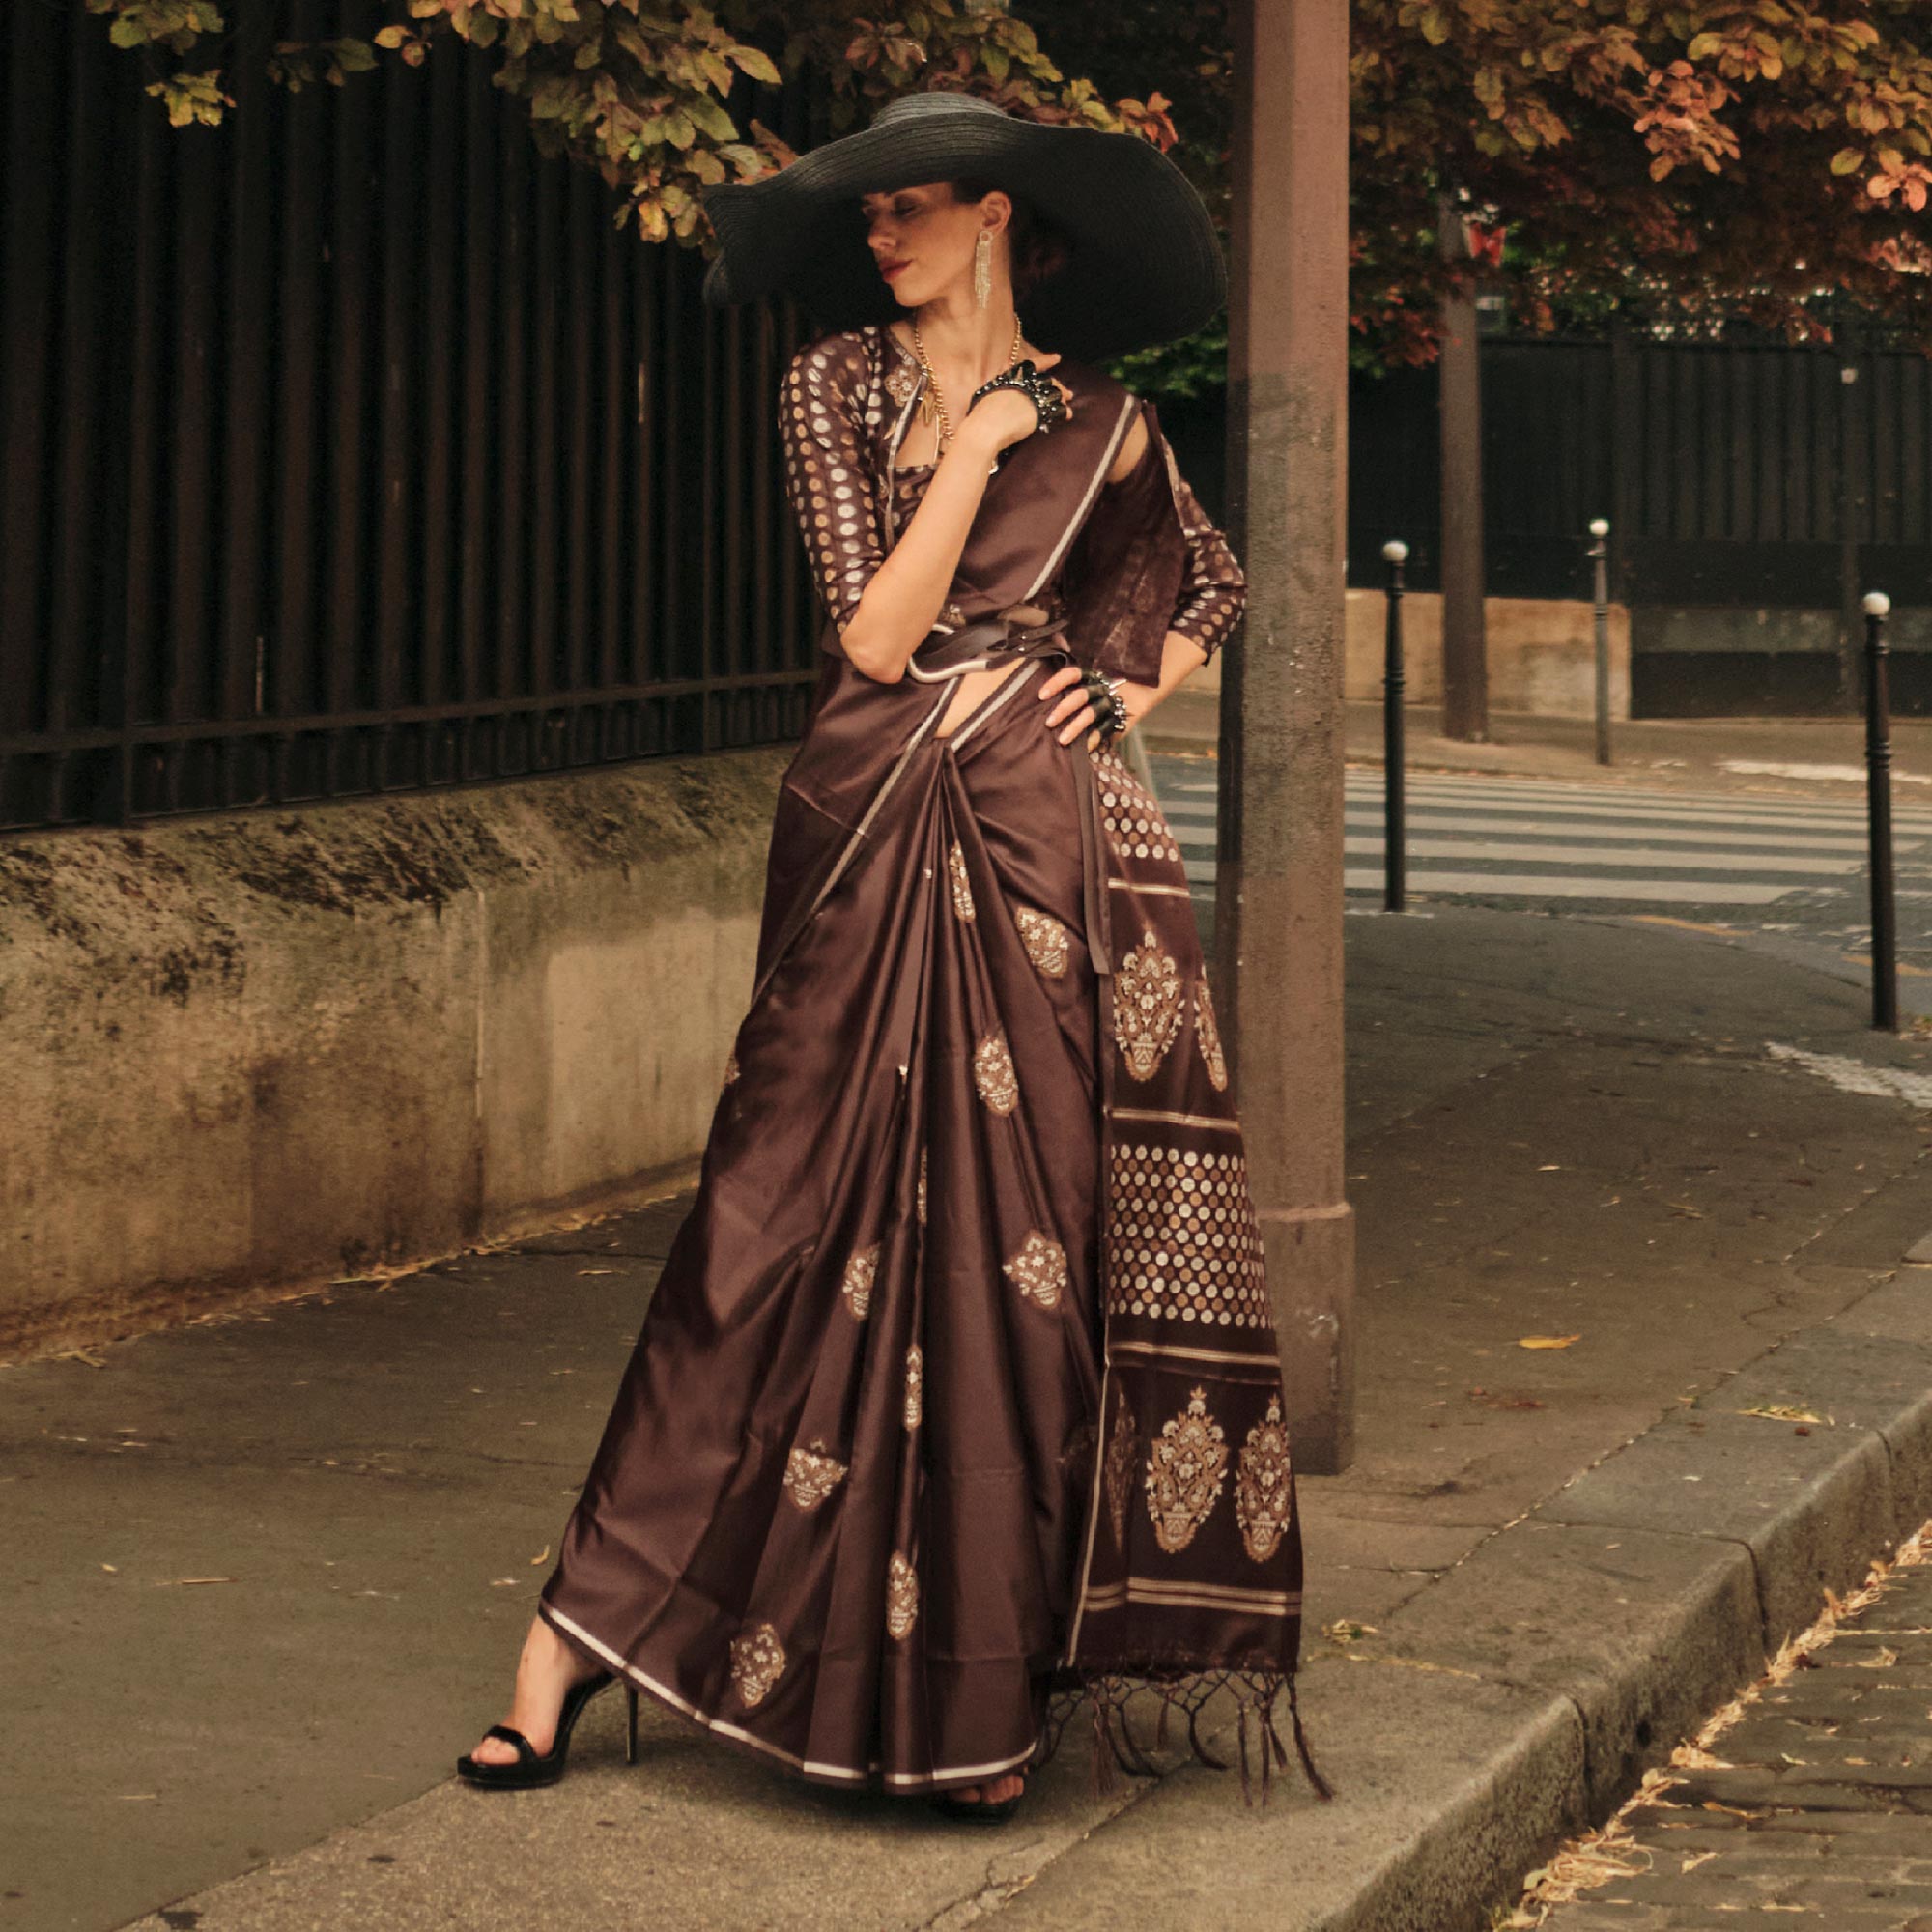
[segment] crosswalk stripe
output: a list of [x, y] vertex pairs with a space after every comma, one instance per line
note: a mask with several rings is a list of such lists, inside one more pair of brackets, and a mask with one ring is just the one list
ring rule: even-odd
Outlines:
[[[1539, 811], [1578, 812], [1621, 817], [1664, 819], [1680, 822], [1740, 822], [1825, 828], [1862, 825], [1868, 816], [1864, 804], [1839, 810], [1781, 807], [1744, 802], [1727, 807], [1679, 804], [1651, 796], [1620, 802], [1600, 791], [1581, 796], [1536, 797], [1406, 786], [1406, 801], [1419, 805], [1521, 813]], [[1347, 787], [1346, 796], [1350, 804], [1374, 804], [1385, 800], [1383, 787]], [[1894, 810], [1894, 825], [1918, 831], [1932, 830], [1932, 818]]]
[[[1463, 894], [1495, 896], [1594, 898], [1709, 905], [1759, 905], [1772, 903], [1792, 890], [1787, 883], [1609, 877], [1595, 875], [1427, 870], [1411, 874], [1406, 883], [1411, 895]], [[1346, 892], [1382, 894], [1386, 883], [1380, 867], [1345, 867]], [[1190, 885], [1212, 889], [1217, 868], [1211, 860], [1183, 861]]]
[[[1631, 826], [1632, 833], [1650, 842], [1761, 848], [1769, 853], [1799, 851], [1864, 853], [1867, 841], [1861, 838], [1841, 838], [1771, 832], [1742, 832], [1714, 827], [1659, 826], [1646, 824]], [[1471, 831], [1499, 834], [1517, 839], [1566, 836], [1585, 839], [1609, 839], [1616, 836], [1613, 828], [1588, 824], [1554, 824], [1547, 820], [1519, 824], [1481, 813], [1405, 813], [1405, 826], [1428, 832]], [[1382, 829], [1382, 813], [1350, 813], [1348, 823]]]
[[[1471, 806], [1487, 810], [1547, 807], [1603, 815], [1704, 818], [1797, 825], [1854, 825], [1865, 822], [1867, 809], [1864, 801], [1803, 801], [1752, 795], [1728, 798], [1719, 794], [1680, 794], [1607, 787], [1499, 785], [1410, 779], [1405, 784], [1406, 798], [1421, 803]], [[1372, 780], [1350, 778], [1345, 789], [1350, 801], [1385, 798], [1386, 786], [1378, 773]], [[1894, 808], [1894, 828], [1932, 834], [1932, 814]]]
[[[1862, 807], [1854, 812], [1832, 814], [1738, 807], [1725, 810], [1704, 808], [1686, 810], [1650, 802], [1623, 804], [1605, 800], [1601, 792], [1585, 798], [1556, 800], [1502, 798], [1460, 792], [1409, 791], [1406, 795], [1406, 805], [1411, 808], [1470, 810], [1511, 816], [1571, 815], [1611, 817], [1621, 820], [1700, 824], [1760, 824], [1774, 828], [1849, 830], [1864, 826], [1868, 817]], [[1345, 800], [1351, 809], [1372, 809], [1385, 806], [1385, 793], [1350, 790]], [[1894, 824], [1919, 829], [1914, 821], [1894, 814]]]
[[[1792, 852], [1839, 853], [1845, 868], [1863, 863], [1867, 841], [1861, 838], [1726, 831], [1720, 828], [1632, 826], [1627, 830], [1641, 841], [1635, 848], [1618, 840], [1616, 828], [1593, 824], [1519, 823], [1473, 813], [1438, 814], [1405, 813], [1406, 832], [1428, 834], [1464, 832], [1487, 836], [1484, 842], [1518, 850], [1523, 858], [1543, 855], [1542, 840], [1569, 838], [1568, 852], [1612, 860], [1622, 851], [1675, 843], [1701, 848], [1741, 847], [1725, 864], [1751, 863], [1755, 859], [1776, 868]], [[1181, 846], [1213, 846], [1215, 827], [1212, 817], [1200, 819], [1167, 814]], [[1350, 812], [1345, 830], [1377, 837], [1377, 850], [1384, 828], [1381, 814]], [[1410, 851], [1422, 851], [1425, 841], [1410, 836], [1406, 841]], [[1668, 863], [1686, 863], [1674, 857]]]
[[[1421, 838], [1405, 840], [1406, 854], [1418, 858], [1506, 860], [1577, 866], [1591, 864], [1622, 867], [1644, 867], [1669, 870], [1764, 871], [1835, 876], [1858, 870], [1861, 862], [1856, 859], [1780, 856], [1776, 854], [1711, 851], [1669, 851], [1642, 845], [1531, 845], [1513, 838], [1460, 839]], [[1366, 856], [1384, 853], [1386, 840], [1367, 834], [1344, 838], [1345, 852]]]
[[[1631, 879], [1577, 875], [1537, 875], [1430, 871], [1409, 881], [1411, 890], [1421, 893], [1459, 893], [1531, 897], [1545, 896], [1621, 899], [1693, 904], [1767, 904], [1782, 896], [1791, 888], [1774, 883], [1706, 882], [1672, 879]], [[1376, 868], [1348, 868], [1344, 874], [1346, 890], [1380, 893], [1384, 888], [1383, 875]]]

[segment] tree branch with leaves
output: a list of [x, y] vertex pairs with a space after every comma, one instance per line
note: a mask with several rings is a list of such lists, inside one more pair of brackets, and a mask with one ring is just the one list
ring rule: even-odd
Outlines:
[[[809, 71], [830, 82], [836, 131], [856, 124], [881, 102], [916, 89], [943, 87], [974, 92], [1028, 118], [1138, 133], [1166, 149], [1176, 137], [1161, 95], [1103, 100], [1090, 81], [1066, 77], [1001, 0], [929, 0], [884, 17], [862, 0], [723, 0], [716, 8], [678, 0], [397, 0], [387, 20], [367, 37], [274, 41], [268, 71], [281, 86], [342, 85], [387, 56], [419, 66], [441, 41], [496, 50], [497, 86], [527, 101], [539, 149], [592, 166], [627, 199], [617, 214], [649, 241], [701, 242], [707, 233], [698, 197], [705, 185], [757, 179], [797, 157], [776, 131], [733, 109], [740, 76], [771, 86]], [[87, 0], [90, 12], [107, 15], [116, 44], [145, 50], [160, 69], [148, 88], [178, 126], [217, 124], [235, 104], [216, 64], [229, 33], [221, 0]]]

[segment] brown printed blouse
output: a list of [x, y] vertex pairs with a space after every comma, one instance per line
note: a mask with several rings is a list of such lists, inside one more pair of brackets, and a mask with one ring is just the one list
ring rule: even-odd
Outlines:
[[[828, 620], [825, 649], [838, 651], [837, 636], [856, 613], [863, 592], [918, 506], [936, 464], [895, 466], [921, 376], [917, 361], [888, 327], [870, 325], [823, 336], [796, 352], [780, 387], [785, 491], [803, 535], [814, 585]], [[1136, 399], [1148, 428], [1148, 447], [1127, 476], [1101, 485], [1069, 545], [1034, 601], [1068, 617], [1067, 637], [1079, 661], [1145, 684], [1158, 682], [1165, 634], [1177, 630], [1210, 658], [1225, 640], [1246, 604], [1244, 573], [1182, 476], [1150, 401]], [[1074, 390], [1077, 402], [1101, 410], [1127, 397], [1126, 389], [1098, 369], [1064, 357], [1053, 369]], [[982, 613], [961, 595], [950, 597], [933, 628], [948, 631]]]

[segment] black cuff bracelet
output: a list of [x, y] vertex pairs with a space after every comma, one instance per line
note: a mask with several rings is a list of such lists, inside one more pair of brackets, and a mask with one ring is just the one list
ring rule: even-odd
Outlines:
[[1120, 696], [1114, 682], [1095, 669], [1082, 670], [1081, 683], [1095, 713], [1096, 726], [1104, 745], [1126, 729], [1130, 722], [1123, 700]]
[[983, 396], [996, 388], [1009, 387], [1019, 389], [1034, 402], [1037, 412], [1036, 434], [1045, 434], [1066, 414], [1065, 401], [1051, 379], [1037, 370], [1031, 358], [1024, 358], [981, 384], [969, 398], [968, 411]]

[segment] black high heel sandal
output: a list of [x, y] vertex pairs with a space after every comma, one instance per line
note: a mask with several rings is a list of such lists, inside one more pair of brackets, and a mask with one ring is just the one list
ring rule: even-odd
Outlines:
[[[456, 1761], [458, 1774], [473, 1785], [485, 1788], [527, 1789], [556, 1782], [565, 1769], [570, 1738], [579, 1715], [594, 1696], [618, 1680], [613, 1673], [604, 1672], [579, 1681], [568, 1690], [562, 1704], [551, 1751], [538, 1755], [523, 1733], [508, 1725], [492, 1725], [485, 1735], [511, 1744], [519, 1753], [515, 1763], [501, 1764], [479, 1760], [467, 1753]], [[635, 1765], [637, 1753], [638, 1690], [626, 1680], [627, 1715], [626, 1763]]]

